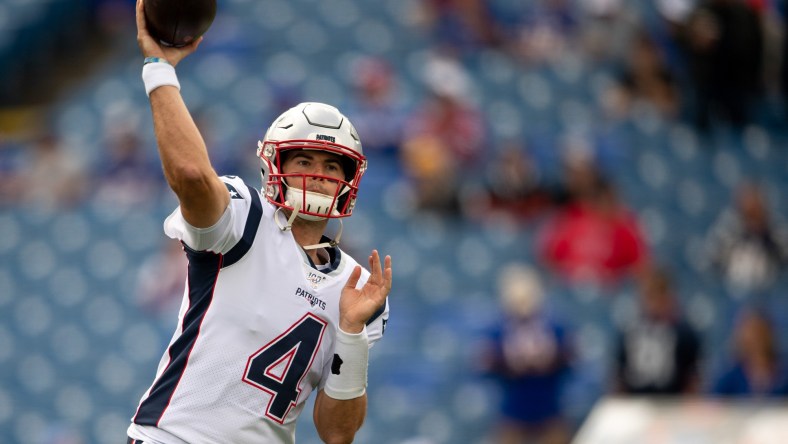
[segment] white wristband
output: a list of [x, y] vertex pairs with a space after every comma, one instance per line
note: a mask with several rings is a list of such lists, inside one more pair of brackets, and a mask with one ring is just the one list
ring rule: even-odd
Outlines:
[[327, 379], [324, 390], [327, 395], [334, 399], [343, 400], [353, 399], [364, 395], [366, 390], [369, 347], [366, 326], [360, 333], [354, 334], [347, 333], [338, 328], [331, 371]]
[[173, 86], [180, 90], [180, 87], [174, 67], [168, 63], [162, 62], [155, 62], [153, 63], [147, 63], [143, 65], [142, 73], [142, 77], [145, 87], [147, 96], [150, 96], [151, 92], [157, 88], [163, 86]]

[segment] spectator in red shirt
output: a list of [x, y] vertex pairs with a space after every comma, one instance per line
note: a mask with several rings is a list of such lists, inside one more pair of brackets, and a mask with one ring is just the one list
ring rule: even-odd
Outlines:
[[583, 163], [570, 163], [567, 180], [570, 196], [570, 201], [550, 219], [541, 233], [539, 248], [541, 257], [548, 267], [567, 280], [574, 283], [614, 284], [631, 275], [643, 266], [648, 256], [647, 245], [635, 214], [620, 201], [613, 185], [596, 172], [591, 161], [587, 160]]

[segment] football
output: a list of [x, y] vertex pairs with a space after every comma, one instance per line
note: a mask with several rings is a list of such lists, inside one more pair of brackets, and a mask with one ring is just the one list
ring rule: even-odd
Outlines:
[[215, 17], [217, 6], [216, 0], [144, 0], [144, 11], [147, 29], [151, 36], [166, 46], [180, 47], [185, 46], [197, 39], [205, 33], [211, 25]]

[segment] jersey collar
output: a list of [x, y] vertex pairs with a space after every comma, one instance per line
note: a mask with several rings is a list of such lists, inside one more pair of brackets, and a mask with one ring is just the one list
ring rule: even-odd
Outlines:
[[[341, 262], [341, 250], [337, 247], [324, 247], [329, 256], [329, 261], [326, 267], [320, 270], [318, 268], [306, 252], [302, 249], [300, 249], [302, 255], [308, 263], [310, 267], [325, 274], [329, 274], [337, 270]], [[321, 243], [326, 242], [326, 243], [332, 240], [323, 234], [320, 241]]]

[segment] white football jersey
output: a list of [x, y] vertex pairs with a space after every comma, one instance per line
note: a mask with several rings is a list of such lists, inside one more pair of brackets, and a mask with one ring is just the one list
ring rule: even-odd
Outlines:
[[[295, 423], [312, 391], [323, 388], [331, 367], [336, 332], [339, 322], [339, 300], [342, 289], [357, 262], [338, 248], [330, 248], [330, 263], [319, 272], [290, 232], [281, 230], [274, 219], [276, 207], [262, 198], [259, 192], [234, 176], [223, 177], [232, 197], [229, 207], [217, 224], [207, 229], [197, 229], [188, 225], [177, 208], [165, 221], [165, 234], [182, 241], [189, 260], [187, 283], [177, 329], [161, 359], [154, 382], [143, 396], [128, 431], [129, 437], [153, 444], [190, 443], [292, 443], [295, 439]], [[387, 302], [369, 321], [366, 328], [371, 346], [382, 336], [388, 316]], [[369, 278], [369, 272], [364, 268], [359, 287]]]

